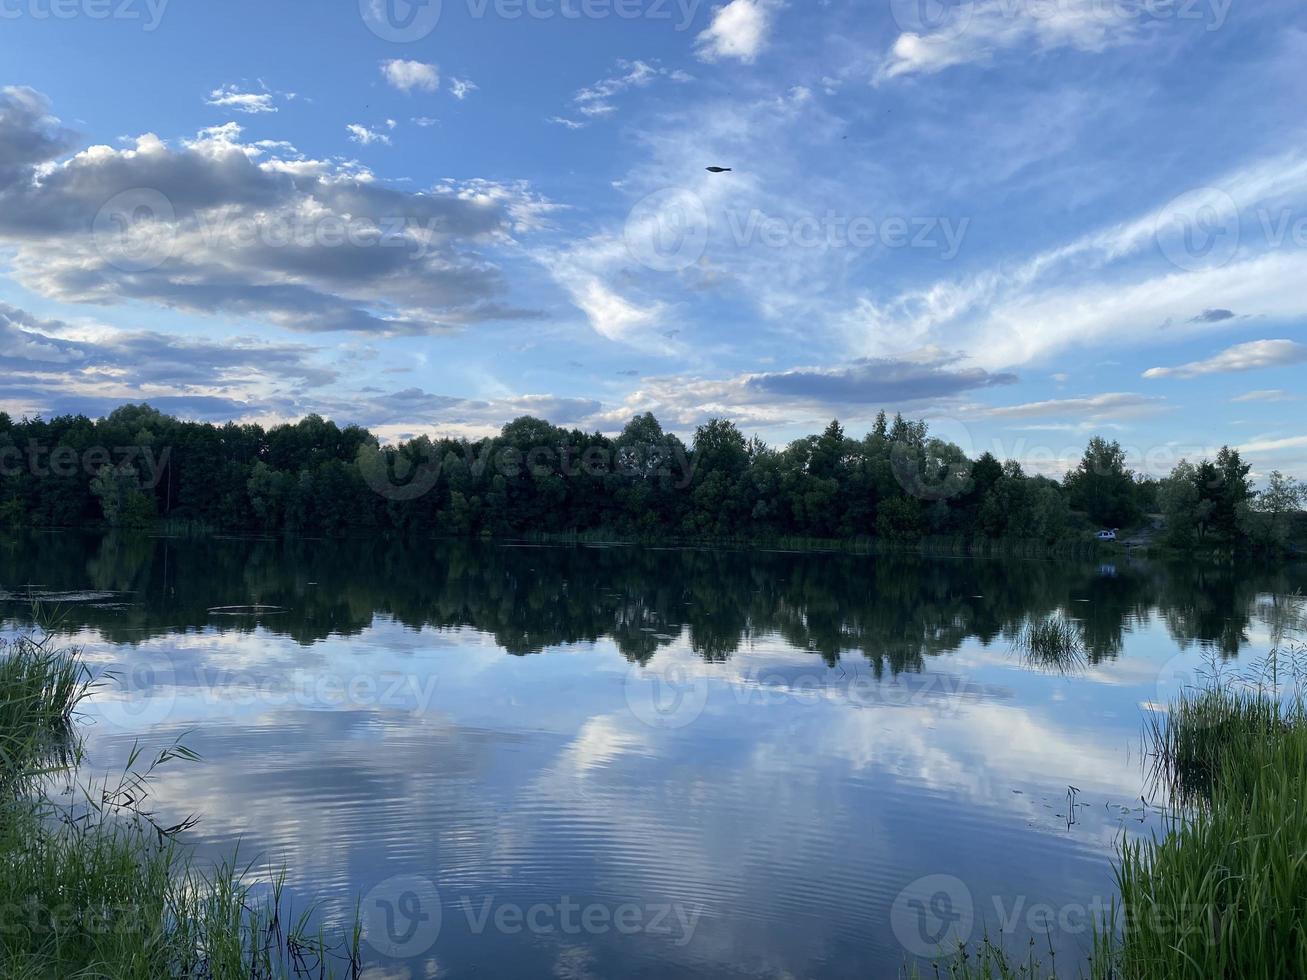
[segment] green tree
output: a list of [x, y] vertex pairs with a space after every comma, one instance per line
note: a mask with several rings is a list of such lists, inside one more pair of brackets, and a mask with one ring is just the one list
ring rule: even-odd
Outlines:
[[844, 431], [838, 420], [834, 420], [827, 427], [823, 433], [813, 442], [808, 465], [809, 474], [815, 478], [825, 480], [839, 480], [845, 476], [848, 453]]
[[1283, 550], [1289, 544], [1294, 516], [1301, 512], [1307, 500], [1307, 487], [1303, 483], [1276, 470], [1269, 475], [1267, 488], [1256, 494], [1252, 502], [1253, 519], [1251, 525], [1253, 539], [1259, 546], [1273, 550]]
[[252, 508], [263, 530], [275, 530], [281, 526], [285, 495], [284, 482], [281, 474], [275, 473], [264, 461], [257, 461], [247, 482], [247, 488]]
[[91, 482], [91, 491], [99, 499], [105, 522], [114, 527], [147, 527], [155, 516], [155, 499], [142, 491], [139, 476], [132, 467], [125, 465], [102, 467]]
[[1235, 542], [1246, 525], [1249, 505], [1254, 493], [1249, 478], [1252, 466], [1242, 460], [1237, 450], [1223, 447], [1218, 454], [1215, 463], [1215, 477], [1205, 496], [1212, 501], [1211, 523], [1216, 532], [1229, 542]]
[[1078, 467], [1066, 477], [1066, 487], [1071, 508], [1085, 513], [1093, 523], [1102, 527], [1129, 527], [1139, 518], [1133, 474], [1126, 468], [1124, 451], [1116, 441], [1110, 442], [1100, 437], [1094, 437], [1090, 442]]
[[1157, 493], [1158, 501], [1165, 523], [1165, 536], [1168, 543], [1175, 547], [1186, 548], [1194, 546], [1205, 535], [1211, 512], [1211, 502], [1204, 499], [1200, 483], [1201, 479], [1198, 468], [1183, 458], [1174, 468], [1169, 476], [1160, 482]]
[[[931, 435], [926, 423], [880, 413], [864, 438], [851, 438], [837, 419], [820, 432], [773, 449], [727, 420], [715, 418], [696, 429], [691, 452], [649, 412], [632, 418], [617, 437], [564, 429], [530, 416], [511, 421], [496, 437], [476, 442], [420, 436], [383, 449], [366, 430], [314, 416], [267, 430], [252, 424], [215, 425], [174, 419], [146, 405], [124, 405], [98, 421], [82, 416], [13, 420], [0, 412], [0, 447], [18, 451], [18, 465], [7, 467], [0, 490], [0, 521], [64, 526], [103, 521], [119, 526], [145, 524], [160, 513], [221, 528], [334, 533], [371, 527], [408, 536], [430, 533], [483, 534], [603, 530], [620, 534], [733, 536], [804, 535], [838, 537], [873, 534], [890, 541], [914, 541], [927, 534], [969, 539], [1033, 538], [1055, 543], [1069, 532], [1071, 505], [1101, 525], [1127, 526], [1135, 515], [1162, 507], [1173, 542], [1187, 546], [1210, 541], [1230, 546], [1283, 547], [1295, 483], [1278, 475], [1264, 494], [1253, 496], [1246, 463], [1228, 447], [1213, 460], [1184, 465], [1161, 483], [1130, 474], [1119, 445], [1095, 438], [1076, 469], [1060, 485], [986, 453], [972, 462], [959, 447]], [[134, 466], [106, 454], [90, 481], [83, 466], [102, 447], [137, 447]]]
[[881, 507], [877, 520], [877, 535], [885, 540], [899, 542], [909, 542], [919, 540], [922, 534], [922, 520], [921, 505], [918, 500], [906, 497], [899, 497], [888, 501]]
[[752, 503], [747, 498], [748, 491], [743, 479], [749, 464], [747, 441], [733, 422], [713, 418], [696, 430], [692, 457], [694, 469], [692, 497], [694, 508], [690, 526], [694, 532], [718, 535], [732, 535], [742, 533], [744, 519], [752, 510]]
[[1030, 536], [1046, 543], [1054, 543], [1065, 535], [1070, 525], [1070, 510], [1061, 487], [1053, 481], [1042, 478], [1035, 478], [1030, 493], [1030, 514], [1028, 524]]

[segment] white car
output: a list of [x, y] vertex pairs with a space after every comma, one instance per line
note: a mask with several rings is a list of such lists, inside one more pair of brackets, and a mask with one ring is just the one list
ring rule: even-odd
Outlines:
[[1111, 541], [1116, 541], [1118, 536], [1117, 530], [1100, 530], [1096, 536], [1097, 540], [1106, 542]]

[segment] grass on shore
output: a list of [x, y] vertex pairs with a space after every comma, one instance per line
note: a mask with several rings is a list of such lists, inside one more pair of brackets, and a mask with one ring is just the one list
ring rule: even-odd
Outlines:
[[1181, 692], [1165, 714], [1152, 714], [1145, 725], [1154, 787], [1164, 790], [1175, 805], [1185, 808], [1210, 809], [1220, 791], [1249, 793], [1253, 788], [1248, 781], [1261, 776], [1254, 770], [1267, 747], [1291, 744], [1300, 732], [1307, 732], [1307, 719], [1300, 701], [1287, 706], [1259, 691], [1208, 688]]
[[1307, 975], [1307, 710], [1301, 697], [1280, 698], [1278, 689], [1231, 689], [1227, 687], [1185, 692], [1173, 703], [1166, 718], [1149, 725], [1149, 739], [1159, 775], [1178, 807], [1161, 840], [1125, 842], [1117, 874], [1126, 916], [1120, 949], [1120, 964], [1125, 977], [1163, 976], [1181, 978], [1236, 977], [1254, 980]]
[[55, 649], [49, 641], [26, 637], [0, 646], [0, 975], [10, 980], [62, 977], [110, 977], [123, 980], [267, 980], [294, 977], [359, 976], [359, 929], [330, 943], [310, 930], [311, 910], [290, 921], [280, 876], [258, 883], [252, 865], [227, 864], [201, 871], [179, 837], [194, 821], [164, 828], [144, 806], [157, 769], [173, 761], [194, 762], [196, 756], [178, 743], [167, 747], [142, 769], [140, 748], [134, 751], [121, 778], [92, 786], [79, 780], [80, 745], [75, 727], [76, 708], [95, 688], [76, 651]]
[[0, 638], [0, 792], [11, 782], [37, 775], [52, 767], [66, 766], [76, 760], [78, 746], [73, 723], [74, 711], [93, 689], [89, 673], [72, 654], [54, 648], [48, 634], [42, 638], [23, 636], [10, 640]]
[[[954, 954], [937, 960], [928, 971], [914, 965], [909, 974], [912, 980], [1058, 980], [1059, 974], [1054, 951], [1048, 951], [1046, 963], [1037, 944], [1032, 938], [1023, 955], [1017, 956], [987, 934], [979, 943], [970, 948], [961, 948]], [[1111, 939], [1101, 931], [1094, 938], [1094, 949], [1087, 971], [1082, 970], [1078, 975], [1093, 980], [1124, 980], [1117, 964], [1117, 951]]]
[[[1208, 980], [1213, 977], [1265, 980], [1307, 976], [1307, 711], [1297, 682], [1293, 697], [1281, 698], [1277, 661], [1273, 685], [1237, 686], [1217, 682], [1208, 688], [1183, 692], [1164, 715], [1145, 725], [1156, 785], [1168, 792], [1175, 807], [1162, 834], [1147, 839], [1123, 840], [1115, 872], [1121, 906], [1096, 929], [1093, 958], [1075, 974], [1097, 980]], [[1052, 956], [1043, 964], [1033, 948], [1016, 957], [986, 937], [979, 945], [940, 960], [931, 970], [909, 969], [912, 978], [1045, 980], [1059, 976]]]

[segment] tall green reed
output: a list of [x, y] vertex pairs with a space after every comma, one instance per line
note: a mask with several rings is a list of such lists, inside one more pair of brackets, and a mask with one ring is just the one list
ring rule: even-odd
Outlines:
[[49, 633], [19, 637], [0, 644], [0, 899], [0, 976], [16, 980], [59, 977], [109, 977], [124, 980], [270, 980], [294, 977], [361, 976], [359, 925], [329, 941], [313, 924], [319, 919], [313, 906], [292, 917], [281, 873], [258, 872], [255, 862], [241, 865], [234, 859], [205, 871], [181, 838], [195, 823], [193, 816], [168, 826], [149, 809], [150, 790], [161, 768], [174, 763], [197, 763], [199, 757], [177, 740], [148, 757], [138, 743], [119, 776], [90, 782], [81, 777], [82, 754], [75, 723], [78, 706], [97, 689], [77, 650], [57, 648]]

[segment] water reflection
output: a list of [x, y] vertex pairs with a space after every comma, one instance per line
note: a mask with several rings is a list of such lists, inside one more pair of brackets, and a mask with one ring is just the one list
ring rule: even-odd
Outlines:
[[[0, 578], [10, 619], [28, 617], [27, 592], [64, 593], [62, 629], [97, 663], [164, 663], [130, 705], [107, 695], [89, 705], [88, 747], [97, 764], [113, 770], [138, 736], [160, 741], [184, 734], [207, 762], [171, 771], [156, 784], [160, 816], [203, 814], [195, 842], [209, 854], [261, 854], [288, 867], [295, 896], [323, 900], [326, 917], [344, 920], [357, 897], [416, 874], [439, 888], [441, 929], [425, 948], [369, 957], [371, 976], [891, 977], [913, 951], [893, 913], [915, 882], [947, 876], [961, 884], [979, 928], [1016, 922], [1008, 938], [1018, 949], [1032, 934], [1024, 913], [1044, 902], [1059, 910], [1112, 896], [1110, 859], [1121, 832], [1151, 832], [1155, 817], [1138, 801], [1146, 780], [1137, 751], [1141, 714], [1158, 695], [1159, 671], [1183, 649], [1225, 657], [1268, 645], [1301, 614], [1294, 575], [1186, 566], [979, 562], [835, 555], [609, 548], [547, 548], [451, 542], [174, 540], [58, 534], [0, 543]], [[589, 906], [678, 909], [695, 919], [692, 932], [614, 931], [496, 927], [497, 910]], [[1086, 657], [1073, 675], [1030, 669], [1012, 644], [1025, 624], [1058, 614], [1077, 629]], [[651, 724], [632, 696], [673, 668], [703, 691], [686, 724]], [[1088, 925], [1052, 937], [1063, 965], [1089, 949]], [[412, 684], [388, 699], [382, 687], [336, 696], [355, 677]]]
[[645, 663], [686, 630], [692, 649], [709, 662], [724, 662], [758, 636], [774, 634], [833, 665], [847, 651], [860, 651], [878, 673], [921, 669], [926, 658], [956, 650], [970, 637], [985, 644], [1012, 639], [1025, 621], [1065, 610], [1075, 620], [1090, 664], [1119, 657], [1126, 636], [1157, 610], [1178, 645], [1197, 644], [1230, 658], [1246, 643], [1255, 617], [1277, 630], [1276, 620], [1297, 615], [1294, 603], [1257, 604], [1257, 596], [1296, 594], [1306, 578], [1299, 569], [1265, 570], [1184, 562], [1099, 564], [1032, 561], [1008, 562], [721, 550], [526, 546], [454, 541], [173, 539], [115, 534], [95, 539], [68, 533], [0, 538], [0, 575], [11, 615], [20, 617], [27, 592], [54, 593], [72, 626], [91, 626], [115, 644], [218, 625], [225, 631], [249, 631], [258, 626], [308, 645], [329, 636], [358, 636], [380, 613], [410, 627], [475, 627], [513, 655], [537, 654], [553, 646], [611, 638], [627, 661]]

